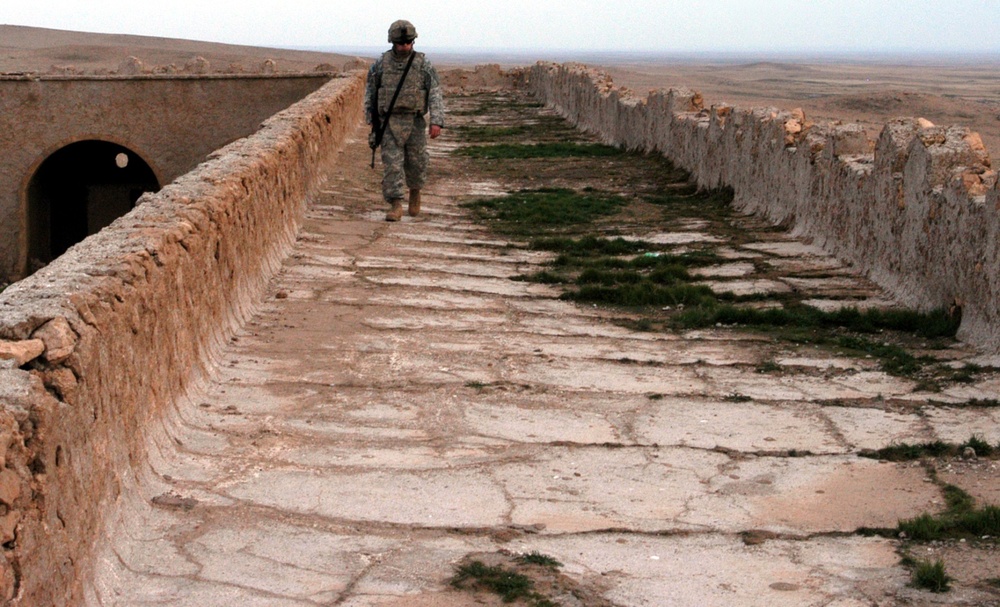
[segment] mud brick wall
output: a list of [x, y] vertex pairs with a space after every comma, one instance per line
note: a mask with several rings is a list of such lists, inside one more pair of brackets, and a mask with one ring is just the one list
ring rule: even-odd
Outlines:
[[361, 118], [364, 74], [356, 73], [332, 81], [294, 106], [269, 118], [257, 133], [219, 149], [208, 160], [153, 195], [144, 195], [136, 209], [78, 245], [44, 269], [0, 293], [0, 605], [51, 606], [78, 604], [82, 580], [89, 574], [91, 546], [102, 526], [102, 512], [114, 502], [124, 478], [142, 465], [145, 428], [210, 365], [212, 353], [248, 314], [293, 242], [306, 203], [319, 190], [324, 172], [337, 160], [339, 148]]
[[29, 274], [32, 241], [37, 238], [32, 220], [37, 202], [29, 199], [29, 182], [44, 161], [69, 144], [90, 140], [101, 140], [125, 146], [148, 165], [162, 186], [192, 169], [214, 150], [256, 131], [262, 121], [320, 88], [331, 76], [327, 73], [271, 75], [236, 74], [220, 75], [145, 74], [129, 76], [0, 75], [0, 226], [0, 282], [12, 282]]
[[962, 317], [959, 338], [990, 351], [1000, 353], [1000, 190], [987, 152], [977, 134], [963, 127], [939, 127], [921, 119], [902, 118], [885, 125], [877, 141], [869, 140], [861, 126], [849, 124], [812, 124], [799, 109], [706, 107], [699, 93], [683, 89], [653, 91], [644, 99], [615, 86], [608, 75], [576, 64], [539, 63], [521, 74], [522, 84], [576, 125], [603, 138], [604, 142], [634, 150], [657, 151], [688, 171], [702, 188], [733, 187], [737, 207], [785, 224], [855, 266], [893, 294], [901, 304], [921, 310], [961, 307]]

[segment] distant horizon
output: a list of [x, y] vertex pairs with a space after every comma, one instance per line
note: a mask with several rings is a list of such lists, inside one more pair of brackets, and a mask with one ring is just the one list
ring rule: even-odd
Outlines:
[[[941, 61], [950, 62], [985, 61], [1000, 65], [1000, 54], [980, 51], [930, 51], [926, 50], [906, 51], [859, 51], [843, 50], [839, 51], [793, 50], [638, 50], [527, 48], [498, 49], [486, 47], [453, 47], [417, 44], [418, 49], [433, 55], [462, 57], [466, 56], [540, 60], [548, 56], [570, 61], [575, 58], [629, 60], [641, 62], [668, 60], [682, 62], [694, 62], [715, 61], [725, 63], [774, 60], [791, 61], [882, 63], [897, 61], [915, 62], [924, 61]], [[307, 51], [368, 57], [380, 54], [389, 48], [388, 44], [378, 45], [333, 45], [303, 46], [295, 45], [271, 47], [283, 50]]]
[[0, 10], [0, 21], [15, 25], [85, 32], [148, 36], [272, 48], [370, 49], [386, 40], [389, 23], [400, 18], [411, 19], [428, 50], [527, 55], [550, 54], [662, 53], [679, 56], [710, 53], [714, 56], [769, 55], [911, 57], [1000, 57], [1000, 15], [995, 0], [953, 0], [945, 4], [931, 0], [846, 0], [806, 3], [795, 0], [720, 0], [704, 11], [679, 0], [623, 0], [614, 4], [603, 0], [507, 0], [503, 3], [472, 3], [456, 0], [426, 0], [417, 7], [382, 8], [351, 0], [289, 0], [279, 3], [245, 0], [239, 3], [192, 0], [160, 0], [155, 3], [137, 3], [132, 0], [104, 0], [99, 3], [83, 3], [78, 0], [34, 0], [30, 2], [6, 2]]

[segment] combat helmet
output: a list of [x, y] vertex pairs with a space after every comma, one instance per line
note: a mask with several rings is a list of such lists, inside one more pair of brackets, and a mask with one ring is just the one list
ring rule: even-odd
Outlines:
[[401, 43], [403, 44], [411, 42], [417, 38], [417, 33], [414, 25], [410, 22], [406, 20], [397, 20], [391, 24], [388, 33], [388, 41], [391, 43]]

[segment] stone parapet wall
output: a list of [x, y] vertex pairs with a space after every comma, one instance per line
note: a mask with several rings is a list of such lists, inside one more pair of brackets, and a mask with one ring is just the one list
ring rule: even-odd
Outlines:
[[293, 242], [306, 202], [318, 192], [324, 174], [337, 159], [340, 147], [361, 118], [364, 74], [335, 79], [300, 102], [268, 119], [257, 133], [218, 149], [208, 160], [153, 195], [146, 194], [135, 209], [33, 275], [0, 293], [0, 546], [0, 605], [78, 605], [82, 581], [89, 573], [91, 548], [102, 527], [102, 514], [120, 493], [124, 478], [142, 464], [146, 429], [210, 364], [212, 353], [248, 315]]
[[576, 64], [540, 63], [522, 72], [520, 83], [582, 129], [599, 135], [605, 142], [632, 150], [657, 151], [688, 171], [701, 188], [732, 187], [737, 207], [786, 225], [850, 263], [891, 292], [901, 304], [921, 310], [961, 308], [960, 339], [991, 352], [1000, 352], [1000, 195], [995, 172], [979, 135], [963, 127], [939, 127], [921, 119], [901, 118], [886, 124], [877, 141], [869, 140], [861, 126], [850, 124], [812, 124], [800, 110], [706, 106], [699, 93], [684, 89], [653, 91], [644, 99], [616, 87], [608, 75]]

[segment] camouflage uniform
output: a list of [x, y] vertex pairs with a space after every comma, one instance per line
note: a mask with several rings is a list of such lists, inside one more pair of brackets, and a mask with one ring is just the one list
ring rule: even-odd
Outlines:
[[[426, 181], [429, 156], [426, 149], [428, 122], [425, 116], [429, 111], [431, 124], [443, 127], [445, 110], [442, 90], [436, 71], [424, 54], [413, 51], [416, 55], [396, 102], [382, 141], [381, 157], [384, 166], [383, 195], [386, 201], [401, 200], [408, 189], [420, 190]], [[367, 122], [371, 123], [372, 109], [377, 108], [382, 121], [410, 55], [398, 59], [390, 49], [374, 63], [369, 71], [365, 99], [365, 114]]]

